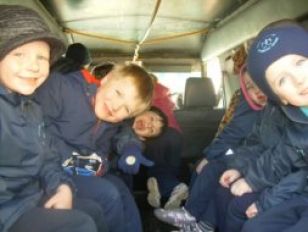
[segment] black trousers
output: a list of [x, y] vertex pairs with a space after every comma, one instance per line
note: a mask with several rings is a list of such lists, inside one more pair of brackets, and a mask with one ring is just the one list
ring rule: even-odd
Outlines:
[[36, 232], [96, 232], [108, 232], [105, 222], [101, 220], [103, 217], [103, 213], [100, 207], [92, 201], [87, 199], [76, 199], [74, 202], [74, 209], [70, 210], [54, 209], [46, 209], [42, 207], [36, 207], [29, 210], [22, 215], [9, 230], [9, 232], [23, 232], [27, 231]]

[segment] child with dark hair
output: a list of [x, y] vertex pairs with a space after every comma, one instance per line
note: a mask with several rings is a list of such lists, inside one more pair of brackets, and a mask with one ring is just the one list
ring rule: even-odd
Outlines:
[[[182, 142], [182, 139], [180, 135], [174, 128], [168, 127], [168, 118], [159, 108], [152, 106], [151, 108], [135, 117], [131, 127], [127, 127], [125, 131], [121, 132], [128, 136], [129, 136], [131, 128], [134, 134], [140, 139], [140, 143], [129, 143], [124, 145], [121, 150], [121, 155], [118, 161], [118, 168], [127, 174], [136, 174], [139, 172], [140, 164], [147, 166], [146, 171], [148, 176], [147, 185], [149, 191], [147, 198], [149, 204], [154, 207], [160, 207], [162, 197], [168, 199], [166, 206], [169, 207], [178, 207], [181, 202], [187, 195], [188, 188], [184, 183], [180, 182], [178, 177], [179, 173], [179, 166]], [[128, 179], [126, 175], [122, 178]], [[131, 181], [128, 181], [131, 187]]]
[[114, 68], [115, 64], [108, 62], [107, 63], [103, 63], [95, 66], [92, 70], [92, 74], [99, 80], [103, 79], [110, 71]]
[[90, 65], [92, 61], [92, 59], [90, 53], [88, 49], [84, 44], [80, 43], [73, 43], [68, 46], [65, 56], [66, 58], [70, 59], [81, 66]]
[[132, 127], [137, 136], [142, 140], [152, 139], [157, 137], [164, 133], [167, 129], [168, 125], [168, 119], [164, 113], [158, 108], [154, 106], [150, 106], [152, 107], [148, 110], [136, 116], [134, 119]]
[[167, 201], [164, 207], [169, 208], [175, 208], [179, 206], [183, 200], [187, 199], [188, 188], [186, 184], [179, 181], [183, 143], [182, 131], [174, 115], [175, 105], [170, 96], [170, 90], [165, 86], [159, 82], [157, 77], [152, 73], [152, 77], [154, 81], [154, 91], [152, 101], [152, 105], [160, 109], [165, 114], [168, 119], [168, 126], [167, 131], [160, 136], [146, 141], [146, 154], [156, 160], [155, 163], [156, 165], [149, 169], [149, 174], [150, 178], [148, 178], [147, 185], [149, 191], [148, 198], [148, 203], [152, 206], [156, 208], [161, 206], [161, 198], [167, 199]]
[[[8, 231], [13, 232], [30, 231], [34, 232], [49, 231], [93, 232], [97, 231], [93, 220], [87, 215], [71, 207], [84, 209], [97, 218], [94, 219], [100, 224], [103, 216], [93, 201], [86, 201], [82, 205], [80, 201], [72, 202], [75, 189], [71, 179], [65, 174], [61, 166], [60, 157], [56, 152], [54, 147], [50, 147], [50, 138], [45, 132], [41, 108], [33, 98], [33, 94], [48, 77], [50, 63], [55, 61], [64, 49], [64, 44], [56, 35], [52, 33], [38, 13], [26, 7], [15, 5], [0, 5], [0, 109], [0, 126], [1, 130], [0, 143], [0, 231], [4, 232]], [[102, 231], [106, 229], [98, 228]]]
[[73, 43], [68, 46], [66, 53], [51, 66], [51, 72], [59, 72], [63, 74], [64, 74], [84, 69], [87, 70], [91, 64], [92, 60], [90, 53], [87, 47], [84, 45], [80, 43]]
[[[143, 114], [135, 118], [133, 126], [134, 131], [139, 137], [144, 138], [145, 147], [144, 152], [145, 156], [155, 163], [153, 166], [147, 168], [147, 172], [148, 178], [147, 182], [148, 194], [147, 199], [149, 204], [156, 208], [161, 206], [161, 197], [167, 200], [165, 207], [169, 207], [171, 208], [179, 206], [182, 200], [186, 199], [188, 190], [188, 186], [179, 180], [179, 170], [182, 145], [182, 139], [181, 134], [177, 132], [174, 128], [168, 126], [168, 118], [158, 107], [152, 107], [148, 114]], [[154, 129], [156, 123], [156, 127], [160, 127], [159, 133]]]
[[154, 84], [154, 89], [153, 94], [152, 101], [151, 105], [156, 107], [158, 108], [167, 116], [168, 120], [168, 126], [173, 128], [177, 130], [181, 134], [181, 130], [180, 126], [177, 121], [174, 114], [175, 106], [174, 102], [171, 100], [169, 88], [160, 83], [159, 82], [157, 77], [152, 73], [151, 72], [151, 76], [153, 80]]

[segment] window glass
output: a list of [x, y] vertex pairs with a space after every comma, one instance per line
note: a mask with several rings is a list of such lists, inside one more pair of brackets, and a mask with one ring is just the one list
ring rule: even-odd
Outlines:
[[224, 97], [224, 93], [222, 84], [223, 72], [221, 66], [220, 61], [218, 57], [215, 57], [207, 61], [206, 65], [207, 75], [210, 79], [211, 77], [214, 86], [215, 92], [217, 96], [218, 102], [218, 108], [224, 108], [225, 106]]
[[157, 76], [159, 83], [169, 88], [172, 101], [176, 104], [176, 108], [180, 108], [181, 101], [185, 100], [184, 99], [184, 96], [186, 79], [190, 77], [200, 77], [201, 79], [201, 72], [152, 72]]
[[222, 71], [220, 63], [218, 58], [216, 57], [214, 58], [213, 58], [208, 61], [207, 62], [207, 76], [212, 79], [213, 84], [215, 89], [215, 91], [217, 94], [220, 88], [221, 88], [222, 76]]

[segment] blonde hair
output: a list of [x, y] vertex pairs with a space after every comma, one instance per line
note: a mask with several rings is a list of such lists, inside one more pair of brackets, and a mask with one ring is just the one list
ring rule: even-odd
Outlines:
[[123, 65], [115, 65], [111, 72], [112, 78], [129, 78], [132, 80], [137, 91], [140, 99], [144, 104], [149, 106], [151, 103], [153, 92], [154, 86], [153, 81], [149, 73], [143, 68], [135, 64], [125, 64]]

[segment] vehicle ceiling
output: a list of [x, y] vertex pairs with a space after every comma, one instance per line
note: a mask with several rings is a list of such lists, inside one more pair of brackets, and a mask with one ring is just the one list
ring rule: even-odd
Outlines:
[[[107, 0], [39, 0], [55, 19], [65, 32], [70, 42], [80, 42], [86, 45], [95, 55], [125, 57], [129, 56], [133, 58], [134, 54], [138, 54], [139, 58], [154, 57], [179, 58], [183, 57], [196, 58], [200, 58], [200, 54], [207, 32], [215, 27], [216, 25], [241, 7], [248, 0]], [[138, 53], [135, 53], [136, 47], [144, 38], [145, 40], [140, 45]], [[150, 32], [145, 36], [147, 31]]]

